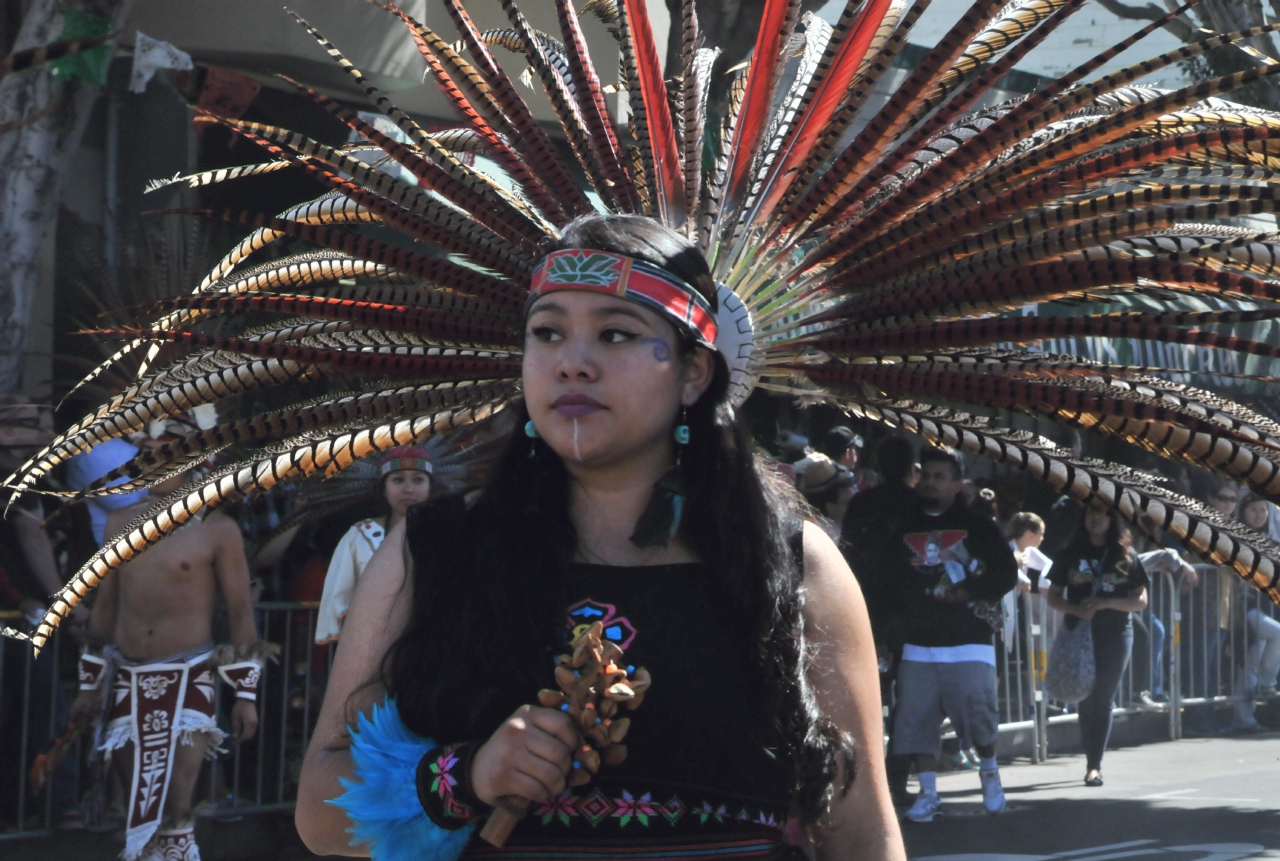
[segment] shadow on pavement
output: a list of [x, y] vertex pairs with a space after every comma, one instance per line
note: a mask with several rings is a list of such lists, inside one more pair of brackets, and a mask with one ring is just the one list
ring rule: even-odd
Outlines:
[[[1071, 857], [1072, 861], [1099, 861], [1121, 857], [1148, 857], [1155, 861], [1229, 861], [1267, 849], [1280, 849], [1280, 810], [1239, 809], [1225, 800], [1218, 806], [1179, 806], [1159, 800], [1089, 799], [1010, 800], [1008, 810], [997, 816], [986, 815], [978, 802], [948, 804], [945, 796], [968, 793], [943, 793], [944, 815], [927, 824], [904, 822], [903, 833], [911, 860], [958, 861], [1030, 861], [1055, 855]], [[1239, 794], [1246, 798], [1253, 794], [1247, 786], [1239, 786]], [[1260, 799], [1263, 805], [1280, 804], [1280, 799]], [[1009, 788], [1009, 796], [1019, 795], [1022, 788]], [[1260, 802], [1250, 798], [1249, 806], [1256, 807]], [[1062, 784], [1040, 784], [1040, 788]]]

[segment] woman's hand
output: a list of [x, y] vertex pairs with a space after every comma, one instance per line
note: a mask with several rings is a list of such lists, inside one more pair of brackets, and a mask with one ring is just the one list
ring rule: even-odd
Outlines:
[[1085, 598], [1079, 604], [1071, 605], [1070, 612], [1080, 618], [1087, 621], [1091, 620], [1099, 607], [1092, 603], [1096, 599], [1090, 598]]
[[476, 752], [472, 765], [471, 784], [478, 799], [491, 806], [502, 796], [517, 796], [536, 802], [550, 800], [563, 792], [579, 740], [577, 729], [568, 715], [558, 710], [526, 705], [521, 707], [495, 731], [488, 741]]
[[1107, 609], [1115, 609], [1114, 605], [1114, 601], [1110, 598], [1099, 596], [1091, 596], [1085, 598], [1080, 602], [1080, 606], [1084, 609], [1088, 610], [1090, 619], [1097, 611]]

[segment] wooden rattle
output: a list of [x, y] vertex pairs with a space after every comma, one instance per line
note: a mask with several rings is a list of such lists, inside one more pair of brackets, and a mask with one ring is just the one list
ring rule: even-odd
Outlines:
[[[626, 759], [628, 749], [622, 742], [629, 730], [630, 717], [617, 717], [620, 707], [630, 711], [639, 707], [652, 681], [647, 669], [618, 666], [623, 651], [614, 643], [603, 639], [603, 624], [598, 621], [572, 641], [572, 653], [556, 657], [555, 679], [559, 690], [544, 689], [538, 692], [539, 704], [546, 708], [557, 708], [567, 713], [577, 727], [579, 740], [568, 782], [573, 788], [587, 784], [602, 765], [618, 765]], [[481, 838], [495, 847], [502, 847], [516, 824], [523, 816], [532, 802], [516, 795], [501, 797], [480, 833]]]

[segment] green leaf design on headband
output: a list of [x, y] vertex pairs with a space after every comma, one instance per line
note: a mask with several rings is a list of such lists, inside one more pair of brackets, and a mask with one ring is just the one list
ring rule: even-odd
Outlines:
[[620, 276], [620, 261], [609, 255], [597, 253], [589, 253], [581, 255], [565, 255], [555, 257], [545, 277], [546, 282], [557, 284], [573, 284], [608, 287], [616, 283]]

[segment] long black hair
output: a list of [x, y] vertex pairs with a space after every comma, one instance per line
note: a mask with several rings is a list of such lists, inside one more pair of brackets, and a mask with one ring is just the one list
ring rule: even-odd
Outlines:
[[[1132, 534], [1128, 525], [1117, 512], [1108, 512], [1108, 529], [1102, 546], [1105, 557], [1119, 573], [1127, 575], [1135, 559], [1135, 555], [1132, 550]], [[1097, 546], [1092, 543], [1085, 525], [1085, 519], [1089, 513], [1087, 509], [1082, 512], [1077, 528], [1062, 554], [1069, 570], [1077, 564], [1080, 559], [1091, 557], [1097, 553]]]
[[[486, 738], [521, 704], [535, 701], [536, 691], [550, 678], [551, 656], [569, 599], [564, 583], [578, 540], [569, 516], [569, 476], [560, 458], [540, 439], [529, 439], [516, 430], [490, 483], [469, 511], [457, 500], [429, 502], [410, 511], [408, 539], [413, 573], [413, 616], [384, 662], [382, 678], [409, 729], [436, 739]], [[827, 808], [839, 776], [845, 793], [854, 778], [852, 741], [821, 716], [805, 676], [806, 662], [801, 606], [802, 560], [798, 552], [801, 503], [783, 477], [760, 457], [744, 425], [725, 402], [729, 369], [718, 356], [713, 383], [687, 414], [691, 437], [683, 458], [689, 490], [678, 537], [707, 567], [711, 587], [728, 607], [733, 628], [757, 673], [761, 712], [776, 720], [794, 775], [794, 797], [805, 820], [817, 822]], [[704, 258], [685, 238], [645, 217], [585, 216], [566, 226], [558, 248], [586, 248], [624, 254], [665, 268], [715, 301], [715, 286]], [[690, 333], [682, 332], [680, 353], [687, 358], [696, 348]], [[517, 429], [529, 418], [523, 403], [512, 403]]]

